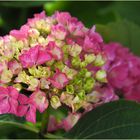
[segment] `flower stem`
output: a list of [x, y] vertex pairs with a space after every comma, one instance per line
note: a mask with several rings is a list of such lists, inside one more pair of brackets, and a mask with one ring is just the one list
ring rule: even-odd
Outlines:
[[44, 136], [47, 132], [49, 119], [50, 113], [50, 107], [48, 107], [45, 111], [42, 116], [42, 120], [40, 133], [41, 137], [45, 137]]

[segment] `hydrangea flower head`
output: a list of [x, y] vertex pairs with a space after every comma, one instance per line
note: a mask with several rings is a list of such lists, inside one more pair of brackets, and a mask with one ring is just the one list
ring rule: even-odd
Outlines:
[[55, 109], [59, 108], [63, 105], [67, 106], [68, 112], [70, 112], [67, 118], [63, 119], [55, 128], [56, 121], [52, 116], [50, 119], [54, 125], [48, 128], [48, 131], [55, 130], [58, 128], [62, 128], [67, 131], [76, 123], [81, 116], [81, 112], [79, 112], [82, 108], [84, 113], [92, 109], [101, 104], [119, 99], [119, 95], [115, 91], [121, 91], [126, 99], [132, 99], [140, 101], [139, 93], [140, 89], [139, 83], [140, 81], [140, 59], [129, 52], [129, 50], [116, 43], [104, 44], [103, 39], [100, 34], [96, 32], [95, 25], [90, 29], [85, 27], [83, 23], [76, 18], [71, 16], [68, 12], [57, 12], [51, 16], [46, 16], [44, 11], [39, 14], [35, 14], [33, 18], [27, 20], [29, 21], [18, 30], [16, 29], [10, 31], [9, 35], [0, 38], [0, 114], [11, 113], [21, 117], [25, 117], [27, 121], [35, 123], [36, 121], [36, 111], [43, 113], [50, 106]]

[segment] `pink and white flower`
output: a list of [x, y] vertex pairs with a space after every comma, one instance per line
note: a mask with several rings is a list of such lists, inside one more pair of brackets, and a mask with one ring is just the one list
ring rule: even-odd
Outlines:
[[54, 59], [59, 60], [61, 60], [63, 56], [63, 52], [62, 52], [61, 48], [60, 48], [55, 44], [56, 43], [52, 41], [50, 42], [49, 43], [46, 47], [47, 52], [48, 52], [52, 55]]
[[52, 57], [50, 53], [41, 47], [42, 46], [37, 45], [37, 46], [31, 48], [27, 51], [23, 52], [19, 57], [19, 59], [23, 67], [23, 68], [27, 68], [31, 67], [35, 65], [39, 65], [44, 63], [52, 59]]
[[67, 32], [65, 28], [65, 27], [60, 24], [56, 24], [58, 25], [53, 25], [51, 29], [51, 33], [53, 37], [54, 36], [56, 39], [60, 40], [64, 40], [67, 34]]
[[66, 86], [69, 80], [66, 75], [66, 74], [61, 72], [57, 69], [55, 74], [54, 74], [52, 78], [49, 79], [49, 80], [53, 86], [59, 89], [61, 89]]
[[18, 98], [19, 94], [17, 90], [11, 86], [7, 87], [4, 87], [0, 86], [0, 114], [10, 113], [15, 114], [17, 113], [18, 102]]

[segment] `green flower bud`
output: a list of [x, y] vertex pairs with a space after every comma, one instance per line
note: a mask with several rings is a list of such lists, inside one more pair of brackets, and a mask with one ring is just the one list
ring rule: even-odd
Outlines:
[[84, 90], [80, 90], [82, 91], [78, 92], [78, 94], [77, 94], [80, 99], [83, 100], [85, 99], [85, 91]]
[[85, 62], [87, 62], [89, 64], [94, 61], [96, 57], [95, 56], [94, 54], [85, 54]]
[[95, 75], [95, 78], [100, 82], [106, 83], [107, 81], [107, 77], [106, 79], [107, 75], [105, 70], [98, 70]]
[[67, 93], [70, 94], [74, 94], [74, 89], [73, 85], [67, 85], [66, 88]]
[[92, 78], [88, 78], [86, 79], [84, 84], [83, 85], [84, 89], [86, 92], [90, 92], [93, 88], [95, 84], [95, 80], [91, 77]]
[[82, 88], [83, 83], [81, 79], [75, 78], [77, 79], [73, 79], [75, 80], [71, 83], [73, 84], [75, 89], [78, 90]]
[[85, 61], [84, 61], [80, 63], [80, 67], [83, 68], [84, 68], [89, 64]]
[[68, 50], [70, 47], [70, 45], [64, 45], [63, 47], [62, 45], [62, 50], [64, 54], [68, 54]]
[[85, 76], [86, 78], [91, 77], [92, 73], [88, 71], [88, 72], [85, 73]]
[[93, 66], [103, 66], [105, 63], [105, 61], [102, 55], [100, 54], [99, 53], [96, 57], [96, 58], [93, 64], [95, 65]]
[[72, 60], [72, 65], [77, 68], [80, 66], [81, 62], [81, 61], [80, 57], [76, 56], [78, 57], [73, 57]]
[[61, 101], [60, 103], [59, 97], [54, 95], [55, 96], [52, 96], [50, 101], [51, 105], [54, 109], [56, 109], [61, 106]]
[[89, 71], [85, 68], [84, 68], [80, 70], [78, 74], [80, 77], [85, 77], [85, 74]]
[[48, 78], [51, 74], [50, 69], [47, 67], [38, 66], [37, 68], [35, 67], [29, 68], [29, 73], [32, 75], [37, 78], [44, 78], [42, 77]]
[[17, 79], [16, 77], [15, 82], [19, 82], [26, 83], [28, 84], [30, 81], [30, 76], [27, 75], [25, 71], [23, 71], [19, 73]]
[[59, 70], [63, 70], [65, 66], [62, 61], [58, 61], [54, 64], [55, 68], [58, 68]]

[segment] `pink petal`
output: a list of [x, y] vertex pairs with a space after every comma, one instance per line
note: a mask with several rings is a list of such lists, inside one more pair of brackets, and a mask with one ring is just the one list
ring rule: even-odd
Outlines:
[[57, 60], [61, 60], [63, 56], [63, 52], [62, 51], [55, 43], [56, 42], [50, 41], [52, 42], [48, 42], [50, 43], [46, 46], [47, 48], [46, 47], [47, 51], [49, 51], [53, 57]]
[[0, 95], [8, 95], [8, 89], [4, 87], [0, 86]]
[[36, 62], [38, 57], [39, 46], [36, 46], [29, 49], [29, 50], [24, 52], [24, 53], [19, 56], [19, 59], [21, 63], [24, 68], [31, 67], [34, 65], [35, 65]]
[[52, 26], [51, 32], [52, 36], [53, 36], [57, 39], [60, 40], [64, 40], [67, 34], [67, 32], [64, 26], [60, 24], [59, 24]]
[[41, 19], [46, 17], [45, 11], [42, 11], [42, 12], [38, 14], [34, 14], [34, 17], [37, 18]]
[[21, 65], [15, 60], [8, 62], [8, 67], [12, 72], [14, 74], [18, 74], [22, 69]]
[[19, 93], [16, 88], [15, 88], [11, 86], [7, 87], [9, 94], [13, 99], [17, 99], [19, 94]]
[[81, 116], [81, 114], [80, 113], [76, 113], [74, 114], [70, 113], [64, 120], [62, 120], [63, 127], [65, 131], [69, 131], [77, 122], [80, 118]]
[[17, 114], [18, 101], [14, 99], [11, 99], [10, 97], [9, 102], [10, 106], [10, 110], [9, 113], [16, 114]]
[[67, 22], [71, 19], [71, 15], [67, 12], [56, 12], [55, 15], [56, 19], [58, 22], [63, 24], [67, 24]]
[[26, 120], [33, 123], [36, 123], [36, 108], [32, 105], [30, 105], [30, 107], [26, 114]]
[[4, 98], [6, 99], [0, 100], [0, 114], [2, 114], [9, 113], [10, 107], [9, 103], [8, 98]]
[[19, 103], [22, 104], [27, 104], [29, 99], [28, 97], [23, 94], [19, 94], [18, 99]]
[[30, 100], [34, 100], [33, 101], [37, 108], [41, 113], [46, 109], [47, 109], [48, 105], [48, 100], [46, 98], [46, 94], [43, 92], [39, 90], [37, 91], [36, 91], [30, 96]]
[[69, 81], [65, 73], [63, 73], [58, 70], [57, 70], [52, 79], [51, 77], [49, 80], [52, 84], [53, 86], [59, 89], [62, 89], [64, 86], [65, 88], [65, 86], [68, 82]]
[[48, 52], [44, 50], [40, 50], [38, 54], [38, 58], [36, 64], [37, 62], [37, 66], [38, 65], [42, 64], [52, 59], [52, 55], [51, 57], [50, 53], [48, 53]]
[[20, 30], [14, 30], [10, 31], [10, 35], [14, 36], [15, 38], [19, 40], [26, 39], [28, 37], [28, 33], [29, 27], [27, 25], [23, 25]]
[[27, 105], [19, 105], [17, 109], [17, 114], [16, 115], [21, 117], [25, 115], [27, 113], [28, 107]]

